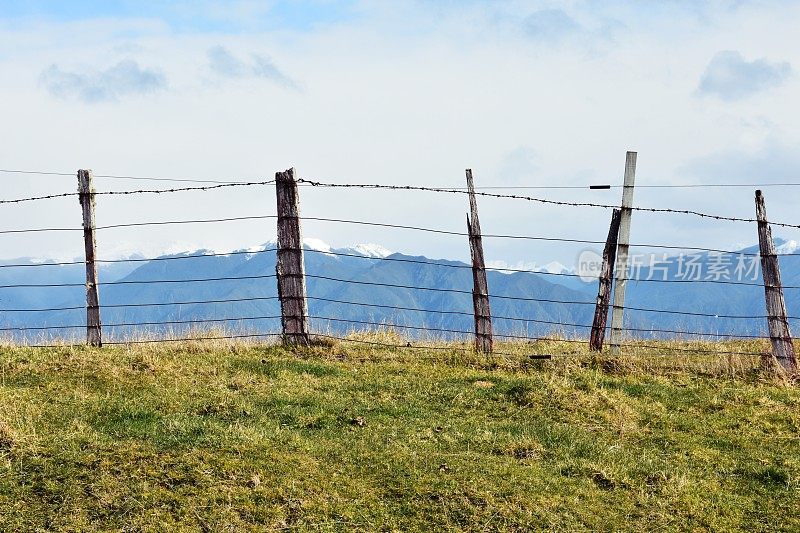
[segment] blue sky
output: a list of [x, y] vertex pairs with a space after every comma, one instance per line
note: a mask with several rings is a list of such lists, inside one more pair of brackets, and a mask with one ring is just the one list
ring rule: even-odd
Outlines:
[[[229, 2], [43, 2], [0, 1], [0, 68], [10, 82], [0, 86], [0, 114], [16, 127], [0, 146], [0, 159], [6, 168], [65, 171], [88, 167], [97, 173], [211, 179], [255, 179], [294, 165], [302, 177], [342, 181], [462, 186], [464, 168], [472, 168], [479, 186], [577, 185], [620, 182], [626, 150], [638, 150], [640, 184], [800, 181], [800, 109], [797, 100], [800, 45], [795, 26], [800, 4], [780, 1], [544, 1], [346, 0], [264, 1], [238, 0]], [[465, 207], [459, 198], [307, 191], [303, 199], [304, 212], [320, 216], [399, 222], [409, 219], [460, 232]], [[195, 195], [167, 205], [163, 199], [104, 200], [97, 216], [106, 224], [144, 218], [231, 216], [267, 213], [274, 209], [270, 195], [230, 191], [218, 196]], [[499, 233], [535, 233], [593, 240], [604, 239], [608, 212], [556, 210], [486, 200], [481, 203], [483, 229]], [[102, 246], [107, 255], [195, 248], [245, 248], [274, 237], [274, 228], [248, 224], [229, 228], [184, 228], [179, 232], [120, 232]], [[755, 242], [753, 229], [689, 219], [653, 216], [634, 223], [634, 240], [725, 247]], [[376, 241], [389, 249], [440, 257], [467, 258], [464, 242], [370, 229], [310, 224], [304, 233], [340, 245]], [[636, 194], [641, 205], [677, 207], [751, 217], [752, 190], [658, 191], [643, 189]], [[569, 265], [579, 253], [574, 247], [488, 242], [487, 257], [514, 264], [558, 260]], [[4, 256], [80, 255], [80, 242], [41, 235], [30, 238], [7, 237]], [[70, 225], [77, 213], [72, 201], [55, 202], [44, 212], [18, 206], [0, 210], [0, 224], [11, 229], [37, 217], [43, 225]], [[3, 176], [7, 198], [74, 189], [74, 180]], [[792, 221], [800, 195], [794, 189], [766, 190], [772, 218]], [[572, 192], [543, 191], [549, 198], [618, 203], [616, 192]], [[121, 188], [129, 183], [97, 180], [99, 188]]]
[[256, 2], [221, 2], [152, 0], [143, 2], [130, 0], [85, 1], [4, 0], [1, 4], [4, 18], [14, 19], [45, 20], [66, 22], [98, 18], [156, 18], [165, 22], [175, 31], [218, 32], [236, 32], [258, 30], [289, 29], [307, 31], [324, 24], [339, 22], [355, 17], [353, 0], [287, 0]]

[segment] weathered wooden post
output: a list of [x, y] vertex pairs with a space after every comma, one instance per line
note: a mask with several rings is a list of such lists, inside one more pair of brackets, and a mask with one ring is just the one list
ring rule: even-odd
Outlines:
[[789, 326], [780, 273], [779, 263], [767, 218], [764, 198], [760, 190], [756, 190], [755, 196], [761, 264], [765, 293], [767, 319], [773, 355], [784, 371], [793, 375], [797, 369], [797, 361]]
[[79, 170], [77, 175], [78, 181], [79, 200], [82, 210], [85, 251], [87, 315], [87, 344], [98, 347], [102, 346], [102, 338], [98, 284], [98, 276], [96, 264], [95, 209], [95, 192], [93, 186], [93, 176], [91, 170]]
[[628, 272], [628, 258], [632, 209], [637, 156], [637, 152], [627, 151], [626, 160], [620, 221], [616, 257], [615, 278], [610, 341], [612, 354], [619, 354], [622, 341], [624, 314], [624, 303]]
[[485, 266], [481, 232], [474, 189], [473, 177], [471, 169], [466, 169], [466, 176], [470, 206], [470, 213], [467, 217], [467, 225], [472, 263], [473, 285], [473, 297], [476, 351], [491, 354], [493, 346], [493, 336], [491, 315], [488, 286]]
[[609, 303], [612, 286], [613, 269], [615, 261], [618, 236], [620, 224], [621, 213], [620, 209], [613, 209], [610, 227], [602, 258], [602, 266], [599, 278], [599, 286], [590, 340], [590, 350], [601, 352], [603, 345], [607, 321]]
[[277, 236], [278, 244], [276, 268], [278, 291], [281, 307], [283, 341], [287, 344], [309, 344], [309, 321], [307, 308], [302, 241], [299, 214], [299, 195], [293, 167], [286, 171], [276, 173], [277, 219]]

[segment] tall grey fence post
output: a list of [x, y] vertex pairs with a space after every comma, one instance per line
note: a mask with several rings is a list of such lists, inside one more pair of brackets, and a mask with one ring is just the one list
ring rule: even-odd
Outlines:
[[309, 321], [306, 295], [302, 241], [299, 213], [299, 199], [294, 167], [286, 171], [276, 173], [277, 222], [277, 237], [278, 243], [276, 269], [278, 292], [281, 308], [283, 338], [284, 344], [309, 344]]
[[472, 263], [473, 285], [473, 298], [476, 350], [485, 353], [491, 353], [493, 346], [493, 332], [488, 287], [482, 243], [482, 239], [472, 173], [471, 169], [466, 169], [466, 177], [469, 194], [470, 214], [467, 218], [467, 225]]
[[793, 374], [797, 369], [797, 361], [789, 326], [778, 260], [769, 224], [768, 224], [764, 198], [761, 191], [757, 189], [755, 196], [762, 275], [764, 284], [767, 318], [773, 355], [784, 371]]
[[93, 185], [93, 176], [91, 170], [79, 170], [77, 174], [78, 184], [79, 200], [82, 210], [85, 252], [87, 319], [87, 345], [98, 347], [102, 346], [102, 329], [100, 315], [100, 308], [98, 282], [98, 275], [96, 262], [95, 211], [95, 193]]
[[609, 232], [603, 253], [596, 305], [590, 339], [590, 350], [600, 352], [602, 350], [607, 322], [609, 304], [612, 286], [613, 271], [615, 260], [621, 214], [620, 209], [613, 209]]
[[631, 220], [637, 157], [637, 152], [627, 151], [626, 159], [619, 233], [618, 238], [616, 259], [614, 293], [610, 336], [611, 354], [619, 354], [622, 341], [623, 330], [625, 293], [628, 274], [628, 260]]

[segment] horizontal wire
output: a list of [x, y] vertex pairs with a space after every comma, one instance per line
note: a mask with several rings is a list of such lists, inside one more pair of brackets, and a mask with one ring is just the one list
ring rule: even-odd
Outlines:
[[[759, 356], [762, 354], [755, 352], [727, 351], [719, 352], [714, 350], [696, 349], [684, 349], [672, 348], [650, 345], [644, 345], [622, 344], [621, 347], [630, 348], [648, 348], [661, 350], [687, 352], [701, 354], [699, 353], [718, 355], [738, 355]], [[420, 346], [404, 345], [383, 343], [372, 341], [364, 341], [356, 339], [350, 339], [324, 334], [315, 334], [315, 336], [345, 342], [353, 342], [393, 348], [412, 348], [442, 350], [454, 350], [454, 348], [448, 347]], [[558, 339], [542, 338], [537, 342], [550, 342], [579, 343], [584, 344], [588, 342], [587, 340], [564, 339]], [[493, 355], [515, 356], [520, 354], [514, 354], [492, 351]], [[462, 349], [461, 352], [474, 352], [474, 350], [466, 349]], [[648, 354], [642, 354], [644, 357]]]
[[[776, 187], [789, 187], [800, 186], [800, 182], [772, 182], [774, 183], [751, 184], [736, 184], [730, 183], [712, 184], [708, 183], [694, 184], [636, 184], [635, 189], [666, 189], [697, 188], [753, 188]], [[587, 184], [589, 185], [543, 186], [475, 186], [474, 190], [546, 190], [550, 189], [557, 190], [561, 189], [568, 190], [583, 190], [622, 189], [625, 185], [601, 184]], [[465, 187], [457, 187], [437, 186], [438, 189], [469, 190]]]
[[[100, 226], [96, 226], [95, 230], [102, 230], [132, 227], [213, 223], [219, 223], [235, 221], [270, 219], [277, 219], [278, 215], [253, 215], [247, 216], [206, 219], [175, 220], [123, 223]], [[343, 219], [318, 217], [300, 217], [301, 220], [339, 223], [410, 230], [431, 233], [459, 236], [470, 236], [465, 232], [438, 229], [426, 227]], [[667, 249], [672, 250], [683, 250], [752, 257], [760, 257], [759, 253], [692, 246], [668, 245], [644, 243], [630, 243], [630, 247]], [[482, 234], [482, 238], [496, 238], [601, 245], [606, 245], [604, 241], [568, 238], [486, 233]], [[0, 234], [58, 231], [83, 231], [82, 227], [60, 227], [56, 228], [39, 228], [4, 230], [0, 230]], [[774, 254], [780, 257], [800, 256], [797, 252]]]
[[[772, 183], [753, 183], [749, 184], [735, 183], [708, 183], [686, 184], [644, 184], [636, 185], [636, 189], [645, 188], [722, 188], [765, 187], [783, 187], [800, 186], [800, 182], [774, 182]], [[606, 185], [588, 184], [586, 185], [556, 185], [513, 186], [509, 185], [499, 186], [476, 186], [475, 189], [522, 190], [528, 189], [532, 190], [539, 189], [586, 189], [593, 188], [616, 189], [623, 188], [623, 185]], [[94, 178], [99, 178], [156, 181], [204, 183], [242, 183], [237, 181], [226, 181], [199, 179], [173, 178], [119, 175], [93, 174]], [[10, 173], [40, 175], [47, 175], [75, 177], [77, 172], [66, 173], [62, 172], [0, 169], [2, 173]], [[467, 190], [462, 187], [446, 187], [435, 187], [441, 188]]]
[[[339, 256], [373, 260], [390, 261], [429, 265], [448, 268], [473, 269], [471, 265], [458, 262], [444, 263], [433, 260], [424, 260], [408, 258], [384, 257], [376, 257], [345, 253], [341, 252], [307, 249], [303, 252], [318, 253]], [[730, 280], [703, 279], [699, 280], [685, 279], [666, 279], [628, 278], [627, 281], [632, 282], [659, 283], [711, 283], [763, 287], [764, 284]], [[526, 273], [547, 276], [557, 276], [583, 279], [585, 276], [574, 273], [539, 271], [527, 269], [518, 269], [503, 267], [494, 267], [486, 266], [484, 270], [501, 272]], [[782, 288], [800, 288], [800, 286], [793, 286], [789, 285]], [[594, 283], [594, 280], [586, 283]]]
[[[282, 333], [267, 333], [263, 334], [247, 334], [206, 337], [196, 337], [118, 341], [104, 342], [103, 345], [119, 345], [198, 341], [203, 340], [224, 340], [275, 337], [283, 337]], [[375, 345], [400, 349], [414, 349], [455, 351], [465, 353], [474, 353], [474, 349], [439, 346], [428, 346], [409, 343], [402, 345], [397, 345], [339, 337], [321, 333], [314, 333], [311, 337], [348, 342]], [[56, 344], [40, 345], [25, 345], [26, 348], [63, 348], [68, 346]], [[527, 357], [534, 359], [551, 359], [549, 354], [532, 354]], [[499, 352], [493, 352], [493, 355], [514, 356], [519, 354]]]
[[[95, 227], [96, 230], [102, 230], [133, 227], [171, 225], [213, 223], [250, 220], [271, 219], [277, 219], [278, 215], [254, 215], [248, 216], [219, 218], [213, 219], [199, 219], [122, 223]], [[416, 226], [343, 219], [316, 217], [300, 217], [301, 220], [328, 222], [411, 230], [432, 233], [460, 236], [469, 236], [469, 233]], [[669, 245], [642, 243], [631, 243], [629, 247], [654, 248], [695, 251], [752, 257], [760, 257], [758, 253], [691, 246]], [[565, 238], [502, 234], [482, 234], [482, 238], [498, 238], [587, 244], [604, 245], [605, 241]], [[83, 231], [82, 227], [39, 228], [4, 230], [0, 230], [0, 234], [57, 231]], [[779, 257], [785, 257], [800, 256], [800, 252], [774, 254]], [[501, 269], [511, 271], [512, 269]]]
[[[447, 288], [413, 286], [396, 284], [355, 280], [347, 280], [328, 276], [309, 274], [305, 274], [306, 277], [331, 281], [364, 285], [406, 289], [465, 294], [473, 295], [471, 290], [466, 290]], [[582, 305], [595, 305], [596, 302], [582, 301], [569, 301], [551, 300], [523, 297], [496, 295], [489, 295], [493, 298], [516, 300], [558, 303]]]
[[[364, 285], [383, 286], [393, 288], [398, 288], [439, 292], [446, 292], [472, 295], [472, 291], [466, 290], [429, 287], [422, 287], [376, 282], [353, 280], [348, 280], [320, 275], [306, 274], [306, 277], [316, 278], [345, 283], [351, 283]], [[765, 319], [769, 317], [763, 315], [731, 315], [704, 313], [690, 312], [678, 310], [668, 310], [627, 306], [626, 304], [625, 309], [635, 311], [708, 317], [719, 318], [742, 319]], [[540, 302], [545, 303], [558, 303], [570, 305], [596, 305], [596, 301], [580, 301], [558, 300], [540, 298], [507, 296], [490, 294], [490, 298]], [[800, 317], [789, 316], [787, 319], [800, 320]]]
[[200, 186], [192, 186], [163, 189], [142, 189], [126, 191], [99, 191], [92, 194], [107, 196], [119, 195], [148, 194], [158, 194], [182, 192], [193, 191], [205, 191], [216, 190], [225, 188], [240, 187], [262, 186], [274, 184], [276, 180], [270, 180], [228, 183], [222, 183], [214, 185]]
[[683, 348], [663, 346], [642, 344], [622, 344], [621, 347], [634, 348], [644, 348], [662, 350], [676, 352], [701, 353], [719, 355], [735, 355], [762, 356], [760, 352], [728, 351], [723, 351], [693, 348]]
[[79, 194], [70, 192], [68, 193], [60, 193], [38, 196], [22, 198], [14, 199], [0, 199], [0, 204], [16, 204], [35, 201], [68, 197], [76, 196]]
[[[300, 220], [305, 220], [340, 223], [410, 230], [424, 232], [469, 237], [469, 233], [456, 231], [416, 226], [353, 220], [315, 217], [300, 217]], [[502, 234], [482, 233], [481, 238], [497, 238], [527, 240], [561, 242], [584, 244], [606, 245], [605, 241], [550, 237]], [[709, 248], [686, 246], [651, 244], [644, 244], [632, 243], [629, 247], [656, 248], [699, 251], [735, 255], [758, 257], [756, 253]], [[800, 256], [800, 253], [784, 253], [777, 256]]]
[[170, 221], [157, 221], [134, 223], [124, 223], [101, 226], [97, 226], [95, 230], [102, 230], [131, 227], [152, 226], [170, 225], [191, 224], [216, 223], [251, 220], [270, 219], [278, 219], [277, 215], [257, 215], [251, 216], [230, 217], [213, 219], [197, 219]]
[[[339, 300], [320, 297], [307, 296], [307, 299], [349, 305], [380, 308], [437, 314], [448, 314], [474, 317], [474, 312], [458, 311], [437, 310], [414, 308], [357, 302]], [[755, 339], [764, 338], [764, 335], [744, 335], [729, 333], [700, 332], [652, 328], [641, 328], [625, 327], [624, 330], [649, 333], [668, 333], [692, 336], [707, 336], [717, 338], [746, 339]], [[590, 329], [595, 326], [588, 324], [583, 324], [519, 317], [500, 316], [492, 314], [491, 320], [504, 320], [520, 322], [528, 322], [571, 327], [577, 327]], [[606, 329], [611, 327], [607, 324]]]
[[253, 338], [276, 337], [281, 337], [284, 335], [280, 333], [264, 333], [258, 334], [253, 333], [249, 334], [244, 334], [208, 337], [177, 338], [167, 339], [160, 339], [134, 340], [110, 342], [104, 342], [104, 344], [113, 345], [142, 344], [168, 342], [180, 342], [204, 340], [219, 340], [240, 339]]
[[[164, 256], [149, 258], [104, 259], [96, 259], [95, 263], [108, 263], [112, 264], [121, 263], [167, 261], [191, 259], [196, 259], [208, 257], [220, 257], [242, 255], [251, 255], [270, 252], [277, 251], [277, 248], [266, 248], [264, 249], [251, 251], [245, 250], [240, 250], [228, 252], [213, 252], [194, 255], [184, 255]], [[57, 266], [84, 265], [86, 260], [77, 260], [73, 261], [32, 263], [0, 264], [0, 268], [38, 267]]]
[[[438, 310], [415, 308], [339, 300], [321, 297], [310, 296], [306, 299], [331, 303], [405, 311], [466, 316], [474, 316], [474, 312]], [[138, 303], [102, 305], [102, 308], [117, 308], [206, 304], [219, 303], [238, 303], [246, 301], [258, 301], [277, 300], [277, 295], [267, 297], [255, 297], [213, 300], [176, 302]], [[720, 338], [755, 339], [764, 335], [743, 335], [731, 333], [719, 333], [650, 328], [640, 328], [626, 327], [624, 331], [632, 331], [650, 333], [668, 333], [693, 336], [706, 336]], [[537, 323], [569, 327], [592, 328], [592, 325], [529, 318], [492, 315], [492, 320], [504, 320], [531, 323]], [[5, 309], [0, 312], [38, 312], [76, 310], [84, 310], [86, 306], [34, 309]], [[0, 328], [0, 330], [51, 329], [61, 329], [85, 327], [85, 325], [74, 326], [30, 327]], [[183, 322], [152, 322], [132, 324], [103, 324], [108, 327], [135, 325], [152, 325], [184, 323]], [[277, 317], [236, 317], [221, 319], [208, 319], [208, 321], [249, 320], [272, 318], [281, 318]]]
[[[275, 274], [265, 275], [244, 276], [189, 279], [163, 280], [122, 280], [110, 282], [99, 282], [98, 286], [136, 284], [176, 283], [203, 282], [239, 280], [255, 279], [276, 278]], [[44, 288], [63, 287], [84, 287], [87, 283], [59, 283], [57, 284], [20, 284], [0, 285], [0, 289], [11, 288], [36, 288], [40, 287]]]
[[207, 278], [184, 279], [168, 280], [123, 280], [111, 282], [104, 282], [98, 284], [100, 285], [112, 285], [135, 284], [164, 283], [178, 283], [201, 282], [230, 281], [240, 280], [261, 279], [275, 278], [276, 274], [267, 274], [263, 275], [238, 276]]
[[[261, 334], [247, 334], [207, 337], [194, 337], [178, 338], [156, 339], [116, 341], [104, 341], [102, 345], [119, 345], [142, 344], [197, 341], [210, 340], [220, 340], [239, 339], [254, 338], [277, 337], [282, 337], [283, 335], [279, 333], [265, 333]], [[79, 345], [68, 345], [58, 344], [40, 345], [25, 345], [26, 348], [56, 348], [73, 347]]]
[[[180, 182], [199, 183], [222, 184], [229, 184], [242, 183], [244, 182], [225, 180], [227, 181], [200, 179], [170, 178], [149, 177], [139, 176], [109, 175], [102, 174], [93, 174], [93, 178], [128, 180], [159, 181], [164, 182]], [[69, 173], [59, 172], [35, 171], [0, 169], [1, 173], [9, 173], [33, 175], [46, 175], [55, 176], [76, 177], [76, 172]]]
[[[239, 321], [248, 321], [274, 319], [281, 319], [280, 315], [276, 316], [233, 317], [230, 318], [210, 319], [196, 319], [180, 320], [158, 321], [137, 322], [102, 324], [104, 328], [120, 327], [128, 327], [151, 326], [155, 325], [159, 326], [189, 324], [212, 323]], [[68, 329], [87, 328], [85, 323], [80, 325], [33, 326], [7, 327], [0, 328], [0, 331], [18, 331], [41, 330], [51, 330]]]
[[[408, 258], [367, 256], [342, 252], [310, 249], [303, 249], [307, 253], [314, 253], [378, 261], [390, 261], [406, 263], [421, 264], [449, 268], [472, 269], [472, 266], [464, 263], [456, 262], [445, 263], [437, 261]], [[251, 255], [276, 251], [278, 248], [266, 248], [266, 249], [250, 251], [246, 250], [241, 250], [229, 252], [209, 253], [190, 255], [165, 256], [150, 258], [136, 258], [107, 260], [97, 259], [97, 263], [118, 263], [164, 261], [245, 255]], [[763, 283], [753, 283], [741, 281], [709, 279], [666, 279], [628, 278], [628, 282], [663, 283], [705, 283], [763, 287]], [[545, 276], [555, 276], [577, 278], [584, 279], [582, 275], [573, 273], [540, 271], [525, 269], [517, 269], [505, 267], [485, 267], [486, 270], [500, 272], [527, 273]], [[0, 264], [0, 268], [37, 267], [54, 266], [84, 265], [86, 261], [73, 261], [32, 263]], [[796, 289], [800, 286], [784, 285], [783, 289]], [[800, 254], [776, 254], [780, 255], [800, 255]]]
[[[425, 331], [430, 331], [474, 335], [473, 331], [456, 330], [452, 329], [423, 326], [416, 326], [391, 323], [329, 317], [310, 315], [310, 319], [325, 320], [375, 326], [392, 327], [400, 329], [411, 329]], [[493, 336], [503, 338], [508, 338], [527, 341], [535, 341], [548, 340], [548, 337], [526, 336], [493, 332]], [[739, 336], [731, 335], [725, 337], [747, 339], [760, 339], [765, 337], [758, 335]], [[644, 331], [648, 332], [661, 330], [625, 328], [625, 331]], [[682, 332], [676, 332], [673, 333], [684, 333], [696, 335], [707, 335], [718, 336], [713, 334]], [[592, 328], [592, 326], [573, 324], [575, 326]], [[562, 324], [555, 322], [547, 322], [551, 324], [564, 325], [571, 325], [569, 324]], [[588, 342], [583, 339], [578, 342]], [[500, 319], [500, 317], [493, 317], [493, 319]], [[511, 319], [509, 320], [523, 320], [525, 319]], [[531, 322], [539, 322], [536, 319]]]
[[130, 180], [155, 181], [158, 182], [178, 182], [195, 183], [216, 184], [235, 185], [233, 184], [246, 183], [241, 181], [197, 179], [175, 178], [140, 177], [136, 176], [108, 175], [98, 174], [94, 174], [93, 177], [103, 179]]
[[[422, 191], [442, 193], [469, 194], [469, 192], [462, 189], [440, 188], [405, 185], [401, 186], [376, 184], [348, 184], [326, 183], [298, 178], [297, 183], [306, 183], [316, 187], [339, 188], [348, 188]], [[523, 200], [551, 205], [578, 207], [591, 207], [609, 209], [619, 209], [619, 205], [602, 204], [589, 202], [572, 202], [546, 199], [520, 195], [491, 193], [476, 191], [474, 195], [496, 198], [503, 198]], [[757, 219], [735, 217], [711, 214], [692, 210], [668, 208], [655, 208], [635, 206], [631, 206], [630, 210], [645, 212], [660, 213], [683, 214], [723, 221], [755, 223]], [[800, 224], [793, 224], [777, 222], [770, 222], [771, 225], [776, 226], [800, 229]]]
[[[406, 344], [398, 344], [384, 343], [376, 341], [369, 341], [358, 339], [340, 337], [321, 333], [314, 333], [313, 336], [343, 342], [350, 342], [397, 349], [412, 349], [442, 351], [454, 351], [464, 353], [475, 353], [474, 348], [461, 348], [449, 346], [436, 346], [413, 344], [409, 342]], [[550, 359], [552, 355], [546, 354], [531, 354], [527, 357], [537, 359]], [[512, 356], [520, 355], [510, 353], [493, 351], [491, 355]]]
[[[103, 282], [98, 285], [152, 284], [161, 283], [178, 283], [224, 281], [275, 278], [274, 274], [262, 275], [194, 279], [162, 280], [122, 280], [110, 282]], [[354, 280], [348, 280], [326, 276], [306, 274], [307, 277], [347, 283], [408, 289], [465, 294], [473, 294], [469, 290], [437, 288], [433, 287], [424, 287]], [[655, 309], [626, 306], [626, 309], [636, 311], [720, 318], [732, 318], [751, 319], [768, 318], [765, 316], [745, 316], [690, 312], [686, 311]], [[493, 298], [526, 301], [532, 301], [546, 303], [557, 303], [571, 305], [596, 305], [595, 301], [582, 301], [560, 300], [541, 298], [507, 296], [503, 295], [489, 295]], [[85, 286], [85, 283], [57, 283], [55, 284], [14, 284], [0, 285], [0, 289], [17, 288], [31, 288], [76, 287]], [[785, 288], [794, 288], [792, 285]], [[787, 317], [793, 319], [797, 317]]]
[[[162, 302], [107, 304], [101, 304], [101, 309], [112, 308], [150, 307], [165, 306], [190, 305], [226, 303], [237, 303], [253, 301], [262, 301], [275, 300], [279, 298], [278, 296], [267, 296], [263, 297], [250, 297], [196, 301]], [[0, 309], [0, 312], [50, 312], [76, 310], [82, 310], [86, 309], [86, 305], [76, 306], [51, 308], [19, 309]]]
[[[415, 349], [445, 351], [455, 351], [463, 353], [475, 353], [475, 349], [461, 348], [450, 346], [433, 346], [408, 343], [404, 345], [400, 344], [394, 344], [340, 337], [321, 333], [313, 333], [313, 337], [389, 348], [402, 349]], [[272, 337], [283, 337], [281, 333], [269, 333], [253, 334], [228, 335], [208, 337], [196, 337], [157, 339], [133, 340], [104, 342], [104, 345], [121, 345], [196, 341], [207, 340], [222, 340], [245, 339]], [[710, 354], [718, 356], [725, 355], [737, 355], [760, 356], [759, 352], [722, 351], [699, 349], [686, 349], [653, 345], [633, 344], [624, 344], [620, 347], [629, 348], [646, 348], [664, 351], [681, 352], [696, 354]], [[45, 345], [25, 345], [24, 348], [62, 348], [76, 345], [53, 344]], [[560, 339], [553, 339], [543, 338], [540, 342], [554, 342], [585, 343], [585, 340]], [[537, 359], [552, 359], [552, 354], [531, 354], [526, 357]], [[519, 356], [520, 354], [493, 351], [491, 355], [512, 356]], [[644, 357], [654, 354], [638, 354]]]
[[[187, 187], [180, 187], [164, 189], [143, 189], [124, 191], [99, 191], [90, 193], [97, 196], [120, 196], [142, 194], [160, 194], [193, 191], [207, 191], [225, 188], [249, 186], [261, 186], [274, 184], [276, 180], [272, 180], [245, 182], [227, 182], [214, 185]], [[62, 193], [14, 199], [6, 199], [0, 200], [0, 204], [14, 204], [49, 199], [78, 196], [82, 193], [76, 192], [67, 192]]]
[[[125, 280], [100, 283], [102, 285], [144, 284], [204, 282], [275, 278], [275, 274], [265, 275], [189, 279], [167, 280]], [[346, 283], [395, 288], [464, 294], [473, 294], [468, 290], [438, 288], [434, 287], [424, 287], [355, 280], [348, 280], [326, 276], [306, 274], [306, 277]], [[625, 310], [657, 313], [737, 319], [764, 319], [769, 317], [762, 315], [749, 316], [691, 312], [687, 311], [645, 308], [626, 306]], [[523, 301], [531, 301], [545, 303], [555, 303], [569, 305], [596, 305], [595, 301], [577, 301], [527, 297], [521, 297], [491, 294], [490, 298]], [[83, 287], [86, 283], [60, 283], [58, 284], [18, 284], [0, 285], [0, 289], [15, 288]], [[796, 317], [786, 317], [790, 319], [800, 320]]]
[[[443, 328], [405, 325], [383, 322], [378, 322], [350, 319], [345, 319], [312, 315], [308, 315], [310, 319], [332, 321], [374, 326], [378, 326], [402, 329], [412, 329], [420, 331], [427, 331], [462, 334], [467, 335], [474, 335], [473, 331], [458, 330]], [[495, 337], [508, 338], [529, 341], [541, 339], [537, 337], [521, 336], [518, 335], [493, 333]]]

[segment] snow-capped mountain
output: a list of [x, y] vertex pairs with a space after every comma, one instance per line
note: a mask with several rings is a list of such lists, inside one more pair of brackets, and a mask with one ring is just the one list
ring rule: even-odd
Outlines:
[[351, 253], [367, 257], [380, 258], [385, 258], [394, 253], [380, 245], [371, 243], [365, 243], [344, 247], [335, 251]]
[[341, 248], [334, 249], [327, 243], [319, 239], [313, 238], [304, 238], [303, 243], [306, 248], [312, 250], [333, 255], [337, 253], [362, 256], [364, 257], [381, 258], [389, 256], [393, 253], [381, 245], [369, 243], [358, 244]]
[[800, 242], [793, 240], [789, 240], [787, 241], [783, 241], [776, 246], [776, 253], [783, 254], [797, 253], [800, 248]]
[[[280, 312], [275, 281], [276, 243], [270, 242], [229, 253], [198, 250], [168, 256], [170, 260], [100, 264], [102, 321], [108, 336], [122, 338], [149, 332], [178, 334], [200, 326], [263, 332], [280, 331]], [[472, 328], [472, 271], [467, 263], [393, 253], [377, 244], [359, 244], [338, 249], [318, 239], [304, 240], [309, 307], [315, 329], [340, 333], [385, 324], [439, 328], [443, 334], [468, 335]], [[653, 328], [723, 333], [762, 333], [765, 321], [718, 318], [718, 314], [760, 317], [764, 314], [764, 299], [757, 256], [747, 255], [745, 264], [711, 254], [693, 254], [692, 278], [687, 280], [688, 260], [680, 261], [677, 254], [667, 265], [632, 268], [632, 277], [641, 280], [660, 278], [683, 281], [679, 284], [629, 281], [626, 303], [629, 307], [691, 312], [695, 315], [626, 311], [627, 325], [646, 331]], [[540, 266], [493, 262], [488, 266], [533, 271], [523, 272], [491, 270], [487, 273], [494, 316], [515, 318], [495, 320], [496, 333], [535, 336], [552, 332], [584, 337], [592, 318], [597, 284], [580, 282], [564, 264], [553, 262]], [[26, 266], [35, 262], [24, 258], [0, 262], [0, 326], [7, 336], [35, 340], [82, 335], [85, 313], [84, 269], [82, 264]], [[800, 316], [800, 273], [800, 261], [780, 258], [789, 315]], [[740, 269], [748, 284], [707, 284], [710, 275], [729, 279]], [[775, 240], [779, 253], [795, 253], [800, 247], [796, 241]], [[62, 328], [49, 333], [39, 329], [27, 333], [13, 328], [44, 328], [51, 326]], [[421, 330], [407, 329], [402, 332], [412, 336]], [[149, 326], [115, 326], [147, 322]], [[22, 284], [51, 286], [15, 287]], [[746, 248], [751, 255], [758, 247]]]
[[541, 272], [555, 274], [568, 274], [574, 272], [574, 269], [570, 269], [561, 263], [556, 261], [552, 261], [536, 269], [537, 272]]

